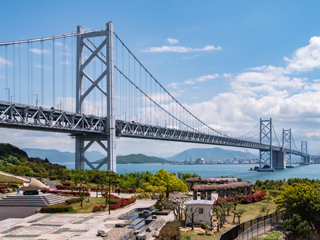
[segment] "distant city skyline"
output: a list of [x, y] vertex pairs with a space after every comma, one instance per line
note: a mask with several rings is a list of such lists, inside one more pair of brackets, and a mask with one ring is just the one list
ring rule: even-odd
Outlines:
[[[308, 149], [311, 154], [319, 154], [320, 132], [319, 128], [320, 114], [320, 32], [318, 25], [320, 17], [317, 11], [320, 3], [316, 1], [303, 2], [299, 1], [264, 2], [250, 1], [235, 2], [217, 1], [172, 1], [168, 2], [138, 1], [107, 2], [98, 0], [91, 4], [86, 1], [64, 1], [45, 2], [36, 0], [27, 2], [2, 2], [1, 29], [0, 42], [34, 38], [72, 32], [78, 24], [89, 30], [104, 27], [107, 22], [112, 20], [116, 32], [136, 56], [159, 81], [189, 110], [214, 129], [233, 135], [244, 135], [258, 123], [260, 118], [267, 119], [272, 118], [280, 142], [282, 129], [291, 128], [299, 149], [301, 140], [308, 140]], [[10, 143], [21, 148], [40, 148], [74, 152], [74, 140], [65, 134], [4, 129], [1, 128], [0, 142]], [[116, 155], [126, 155], [132, 153], [174, 154], [190, 148], [209, 148], [214, 146], [170, 142], [132, 139], [116, 139]], [[5, 57], [4, 52], [0, 50], [0, 94], [6, 94], [4, 87], [4, 69]], [[98, 146], [94, 145], [90, 150], [102, 151]], [[235, 150], [244, 151], [240, 148], [224, 148]], [[258, 151], [248, 149], [255, 155]]]

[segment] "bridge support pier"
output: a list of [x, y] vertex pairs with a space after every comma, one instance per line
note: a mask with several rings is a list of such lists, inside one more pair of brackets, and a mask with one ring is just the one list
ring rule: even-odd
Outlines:
[[275, 170], [285, 170], [286, 168], [286, 153], [283, 149], [283, 151], [273, 151], [273, 166]]

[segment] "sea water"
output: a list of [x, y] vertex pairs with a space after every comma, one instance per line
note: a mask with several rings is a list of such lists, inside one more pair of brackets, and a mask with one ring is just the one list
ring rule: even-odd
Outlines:
[[[226, 176], [231, 177], [241, 178], [246, 181], [250, 181], [254, 182], [257, 180], [262, 180], [271, 179], [275, 180], [293, 178], [299, 178], [320, 179], [320, 164], [304, 165], [293, 164], [294, 168], [289, 168], [285, 170], [277, 170], [274, 172], [265, 172], [247, 171], [251, 168], [254, 168], [258, 164], [216, 164], [208, 165], [206, 164], [192, 165], [150, 164], [117, 164], [117, 174], [123, 174], [133, 172], [137, 172], [148, 171], [154, 174], [159, 170], [162, 169], [166, 170], [167, 172], [178, 173], [195, 173], [199, 175], [203, 178], [216, 177]], [[70, 169], [74, 169], [74, 163], [69, 163], [64, 165]], [[106, 164], [99, 170], [107, 170]], [[84, 169], [90, 169], [86, 164]]]

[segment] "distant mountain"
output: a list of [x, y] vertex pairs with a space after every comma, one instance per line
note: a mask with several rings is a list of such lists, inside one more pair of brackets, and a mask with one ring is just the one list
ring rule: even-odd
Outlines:
[[[182, 152], [171, 157], [167, 158], [167, 160], [174, 161], [184, 161], [185, 159], [190, 160], [190, 158], [194, 161], [198, 158], [204, 158], [205, 161], [220, 160], [224, 161], [222, 160], [233, 159], [234, 157], [238, 158], [236, 159], [243, 158], [244, 154], [244, 152], [240, 151], [226, 150], [221, 148], [215, 147], [217, 148], [194, 148], [186, 150]], [[253, 154], [247, 151], [247, 159], [253, 159], [258, 158]]]
[[[50, 162], [55, 163], [61, 163], [61, 164], [65, 163], [70, 162], [74, 163], [75, 155], [75, 153], [67, 152], [61, 152], [57, 150], [51, 149], [38, 149], [24, 148], [26, 149], [21, 149], [23, 150], [27, 153], [29, 157], [38, 157], [42, 159], [43, 159], [47, 158]], [[85, 152], [85, 154], [86, 158], [90, 161], [94, 161], [98, 159], [101, 159], [105, 157], [103, 154], [98, 151], [92, 151], [90, 152]]]
[[[132, 164], [149, 163], [165, 163], [170, 162], [164, 159], [156, 157], [148, 156], [141, 154], [129, 154], [131, 155], [121, 156], [117, 156], [116, 158], [117, 164]], [[99, 163], [103, 160], [101, 159], [94, 162], [95, 163]]]

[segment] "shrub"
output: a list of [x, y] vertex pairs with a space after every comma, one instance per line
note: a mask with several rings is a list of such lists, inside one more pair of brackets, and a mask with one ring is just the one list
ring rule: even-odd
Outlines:
[[180, 233], [179, 229], [180, 225], [180, 221], [178, 220], [176, 220], [172, 222], [167, 222], [162, 228], [159, 233], [158, 238], [166, 240], [176, 239], [179, 238]]
[[93, 212], [102, 211], [100, 210], [104, 211], [105, 211], [105, 210], [107, 206], [103, 205], [99, 205], [101, 206], [96, 206], [93, 208]]
[[56, 204], [51, 206], [42, 207], [41, 209], [41, 213], [58, 213], [74, 211], [74, 209], [72, 207], [65, 203], [58, 203], [60, 204]]
[[[266, 193], [262, 191], [258, 190], [257, 191], [255, 194], [249, 195], [240, 196], [236, 197], [236, 201], [242, 204], [244, 204], [261, 201], [266, 195]], [[219, 198], [218, 201], [215, 202], [214, 205], [219, 205], [221, 201], [234, 202], [234, 197], [228, 197], [226, 198]]]
[[74, 199], [69, 199], [65, 201], [65, 202], [69, 205], [76, 203], [81, 202], [82, 199], [80, 198], [72, 198]]
[[55, 176], [50, 176], [49, 179], [52, 180], [56, 180], [58, 178]]
[[265, 212], [268, 208], [268, 206], [266, 205], [261, 205], [261, 212]]

